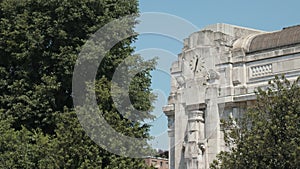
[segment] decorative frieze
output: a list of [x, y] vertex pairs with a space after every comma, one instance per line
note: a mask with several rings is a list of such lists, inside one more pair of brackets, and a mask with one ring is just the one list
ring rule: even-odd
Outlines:
[[273, 73], [273, 68], [272, 64], [267, 64], [263, 65], [260, 65], [251, 67], [250, 70], [250, 74], [251, 72], [250, 76], [253, 77], [259, 77], [263, 76], [270, 75]]

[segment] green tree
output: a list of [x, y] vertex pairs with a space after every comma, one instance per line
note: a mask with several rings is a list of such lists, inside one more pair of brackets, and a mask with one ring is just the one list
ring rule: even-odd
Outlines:
[[[133, 159], [112, 154], [95, 144], [86, 134], [80, 124], [74, 111], [72, 97], [72, 75], [76, 59], [83, 46], [90, 36], [107, 23], [119, 17], [138, 13], [138, 0], [13, 0], [2, 0], [0, 4], [0, 122], [0, 168], [7, 168], [129, 168], [143, 168], [144, 164], [142, 159]], [[153, 117], [147, 112], [151, 111], [153, 97], [150, 87], [151, 79], [150, 72], [154, 67], [155, 61], [144, 62], [141, 57], [132, 55], [134, 48], [129, 45], [137, 38], [133, 36], [121, 41], [112, 48], [100, 65], [96, 79], [96, 91], [99, 107], [105, 118], [118, 132], [134, 137], [149, 138], [149, 126], [128, 120], [119, 113], [114, 105], [110, 93], [113, 73], [117, 66], [129, 57], [133, 63], [138, 62], [148, 64], [150, 68], [136, 75], [130, 86], [130, 97], [134, 106], [145, 113], [137, 116], [142, 120]], [[129, 30], [133, 33], [133, 24]], [[128, 71], [133, 68], [129, 64]]]
[[300, 95], [299, 78], [293, 82], [288, 81], [283, 75], [281, 78], [276, 77], [265, 90], [258, 89], [257, 94], [257, 100], [253, 108], [250, 108], [241, 119], [235, 119], [238, 125], [234, 125], [234, 119], [228, 120], [223, 124], [228, 127], [225, 133], [225, 139], [227, 144], [230, 148], [230, 151], [219, 153], [218, 158], [211, 166], [211, 168], [233, 168], [264, 168], [268, 169], [279, 168], [298, 168], [300, 164]]

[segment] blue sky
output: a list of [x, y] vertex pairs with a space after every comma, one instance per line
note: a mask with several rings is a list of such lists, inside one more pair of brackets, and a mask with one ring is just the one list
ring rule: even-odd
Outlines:
[[[140, 0], [140, 12], [162, 12], [178, 16], [189, 21], [199, 28], [199, 30], [207, 25], [218, 23], [226, 23], [246, 27], [268, 31], [280, 30], [284, 27], [296, 25], [300, 24], [300, 14], [299, 10], [300, 2], [299, 0], [288, 0], [284, 1], [280, 0], [254, 0], [250, 1], [242, 0], [188, 0]], [[167, 126], [167, 119], [163, 114], [161, 110], [162, 106], [167, 103], [167, 96], [169, 95], [170, 87], [170, 77], [168, 73], [161, 71], [153, 71], [152, 87], [157, 95], [159, 96], [154, 113], [157, 117], [156, 120], [151, 123], [153, 126], [150, 134], [157, 138], [152, 143], [154, 148], [168, 149]], [[182, 43], [171, 38], [155, 35], [150, 35], [141, 35], [135, 44], [137, 53], [141, 53], [142, 56], [159, 56], [163, 63], [168, 67], [170, 67], [172, 61], [176, 61], [176, 56], [181, 50], [183, 46]], [[157, 49], [153, 51], [151, 54], [151, 49]], [[187, 32], [188, 35], [193, 32]]]

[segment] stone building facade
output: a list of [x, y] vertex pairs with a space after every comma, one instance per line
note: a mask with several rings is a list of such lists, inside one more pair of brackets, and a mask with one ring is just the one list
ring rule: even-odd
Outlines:
[[146, 159], [145, 157], [145, 162], [147, 166], [152, 167], [154, 167], [156, 169], [169, 169], [168, 159], [156, 157], [147, 157]]
[[296, 26], [285, 28], [279, 31], [267, 32], [225, 24], [216, 24], [207, 27], [198, 32], [194, 33], [184, 40], [184, 46], [181, 54], [178, 55], [178, 60], [172, 64], [171, 71], [172, 78], [171, 85], [171, 92], [168, 101], [168, 105], [162, 108], [168, 119], [168, 130], [170, 146], [169, 153], [169, 169], [202, 169], [209, 168], [209, 164], [215, 159], [216, 154], [222, 150], [226, 150], [223, 138], [223, 133], [220, 124], [220, 119], [225, 119], [231, 116], [238, 117], [246, 110], [247, 106], [251, 105], [255, 99], [254, 91], [258, 87], [264, 87], [268, 85], [268, 81], [274, 78], [275, 75], [285, 74], [288, 79], [293, 80], [297, 78], [300, 74], [300, 26]]

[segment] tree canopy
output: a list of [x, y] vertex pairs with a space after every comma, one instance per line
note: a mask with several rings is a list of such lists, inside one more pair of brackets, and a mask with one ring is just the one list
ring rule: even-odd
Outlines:
[[256, 93], [257, 97], [254, 107], [250, 108], [240, 119], [232, 119], [224, 122], [224, 126], [228, 127], [225, 131], [225, 140], [230, 150], [222, 152], [218, 155], [218, 160], [215, 160], [211, 167], [212, 168], [232, 169], [261, 168], [271, 169], [276, 168], [298, 168], [300, 164], [300, 95], [299, 78], [295, 81], [291, 82], [283, 76], [280, 78], [276, 76], [275, 80], [269, 83], [269, 87], [265, 89], [258, 89]]
[[[74, 108], [72, 97], [72, 74], [78, 54], [89, 37], [105, 24], [120, 17], [133, 14], [138, 14], [138, 0], [21, 0], [2, 0], [0, 4], [0, 136], [0, 168], [108, 168], [144, 168], [144, 163], [142, 159], [133, 159], [113, 154], [98, 146], [88, 137], [78, 121]], [[112, 48], [99, 68], [96, 79], [95, 86], [99, 108], [107, 121], [119, 132], [129, 136], [149, 139], [149, 126], [128, 120], [118, 112], [110, 95], [111, 87], [111, 81], [115, 68], [127, 58], [131, 58], [133, 63], [144, 62], [152, 67], [136, 75], [130, 86], [130, 98], [133, 104], [139, 110], [148, 112], [139, 118], [140, 121], [150, 117], [149, 110], [151, 112], [153, 95], [150, 88], [151, 80], [150, 71], [156, 66], [154, 61], [145, 61], [139, 56], [133, 56], [134, 48], [129, 45], [137, 38], [133, 36], [121, 41]], [[133, 32], [133, 26], [129, 29]]]

